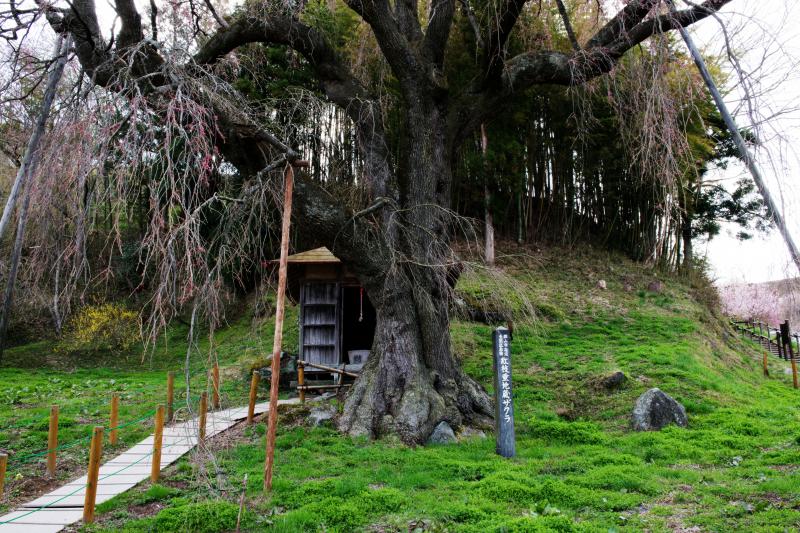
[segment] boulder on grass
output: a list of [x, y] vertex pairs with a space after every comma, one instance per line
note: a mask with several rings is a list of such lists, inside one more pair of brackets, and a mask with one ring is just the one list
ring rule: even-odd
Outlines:
[[601, 379], [599, 383], [602, 388], [606, 390], [611, 391], [619, 389], [627, 382], [627, 377], [622, 371], [618, 371], [606, 376]]
[[652, 388], [638, 398], [632, 413], [632, 428], [637, 431], [647, 431], [658, 430], [670, 424], [675, 424], [681, 427], [686, 427], [688, 423], [686, 412], [684, 407], [670, 396], [657, 388]]
[[428, 439], [427, 444], [449, 444], [457, 442], [455, 434], [453, 430], [447, 422], [441, 421], [435, 428]]
[[313, 407], [308, 415], [308, 419], [312, 426], [316, 427], [333, 420], [333, 419], [336, 414], [336, 409], [333, 405], [327, 404]]

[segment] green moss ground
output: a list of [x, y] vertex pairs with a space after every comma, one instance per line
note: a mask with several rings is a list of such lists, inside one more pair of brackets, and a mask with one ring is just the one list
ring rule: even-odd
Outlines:
[[[495, 456], [493, 439], [471, 438], [457, 445], [408, 448], [390, 439], [374, 442], [343, 437], [330, 428], [310, 428], [298, 423], [308, 406], [284, 412], [276, 452], [275, 490], [269, 498], [261, 492], [264, 451], [263, 424], [241, 430], [218, 444], [213, 458], [186, 459], [170, 469], [161, 486], [145, 485], [102, 505], [95, 531], [226, 531], [235, 527], [240, 487], [248, 474], [243, 530], [257, 531], [765, 531], [800, 531], [800, 397], [780, 361], [771, 357], [771, 378], [763, 378], [755, 345], [736, 336], [700, 302], [713, 298], [700, 282], [661, 276], [666, 288], [660, 295], [644, 290], [654, 274], [619, 257], [590, 252], [581, 255], [548, 249], [538, 254], [508, 256], [500, 262], [518, 292], [524, 293], [542, 317], [538, 323], [518, 326], [512, 345], [518, 457], [509, 461]], [[628, 431], [628, 417], [637, 395], [656, 385], [686, 405], [691, 426], [640, 434]], [[451, 330], [454, 347], [470, 374], [491, 387], [490, 327], [457, 320]], [[221, 350], [240, 339], [243, 347], [228, 353], [232, 368], [243, 366], [241, 353], [253, 339], [243, 326], [234, 326], [227, 342], [216, 342]], [[155, 395], [163, 372], [162, 368], [131, 371], [129, 388], [151, 384]], [[82, 367], [65, 379], [122, 380], [124, 372]], [[620, 391], [609, 393], [596, 386], [599, 377], [620, 369], [630, 378]], [[487, 285], [483, 275], [471, 274], [458, 285], [464, 298], [480, 297]], [[31, 375], [27, 370], [4, 368], [0, 370], [0, 393], [22, 374]], [[104, 412], [100, 402], [77, 395], [74, 408]], [[22, 421], [19, 408], [0, 411], [0, 420]], [[595, 289], [597, 279], [607, 280], [608, 290]], [[183, 351], [176, 344], [174, 362]]]

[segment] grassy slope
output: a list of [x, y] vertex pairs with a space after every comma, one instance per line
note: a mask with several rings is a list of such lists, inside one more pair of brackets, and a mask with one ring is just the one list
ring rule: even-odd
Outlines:
[[[218, 444], [215, 461], [184, 461], [172, 469], [163, 486], [143, 487], [103, 505], [98, 529], [136, 531], [222, 531], [235, 525], [238, 490], [248, 473], [245, 527], [252, 530], [307, 531], [482, 531], [675, 531], [694, 526], [711, 531], [783, 531], [800, 529], [800, 399], [778, 361], [772, 358], [772, 379], [763, 379], [753, 346], [727, 334], [695, 299], [706, 292], [680, 280], [666, 278], [663, 295], [644, 292], [651, 273], [618, 257], [551, 250], [528, 257], [507, 257], [502, 263], [517, 290], [526, 294], [547, 320], [517, 330], [512, 346], [519, 458], [509, 461], [494, 456], [494, 440], [474, 438], [455, 446], [410, 449], [390, 440], [377, 442], [341, 437], [329, 428], [310, 429], [293, 421], [301, 418], [302, 409], [284, 416], [278, 442], [275, 490], [271, 498], [262, 497], [263, 424]], [[656, 385], [683, 402], [690, 414], [690, 429], [671, 428], [650, 434], [627, 431], [628, 416], [637, 395]], [[458, 321], [451, 328], [454, 345], [470, 374], [491, 386], [490, 327]], [[609, 394], [594, 387], [597, 378], [614, 370], [622, 370], [631, 378], [623, 390]], [[467, 299], [487, 291], [486, 276], [470, 275], [458, 286]], [[594, 289], [597, 279], [606, 279], [609, 290]], [[519, 297], [504, 288], [502, 298], [513, 301]], [[635, 290], [623, 291], [625, 282]]]

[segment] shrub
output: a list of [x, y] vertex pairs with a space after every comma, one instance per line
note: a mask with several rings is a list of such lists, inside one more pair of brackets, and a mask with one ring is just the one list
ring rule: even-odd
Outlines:
[[123, 305], [110, 303], [93, 306], [87, 306], [81, 309], [70, 321], [67, 326], [62, 340], [59, 345], [58, 350], [68, 352], [114, 350], [130, 350], [140, 339], [137, 313], [127, 309]]

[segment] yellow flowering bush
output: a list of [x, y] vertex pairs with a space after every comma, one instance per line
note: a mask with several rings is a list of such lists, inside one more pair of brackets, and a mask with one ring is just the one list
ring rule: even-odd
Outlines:
[[121, 304], [107, 303], [98, 305], [92, 305], [84, 307], [72, 318], [65, 329], [60, 348], [67, 352], [110, 350], [128, 350], [141, 340], [137, 313], [126, 308]]

